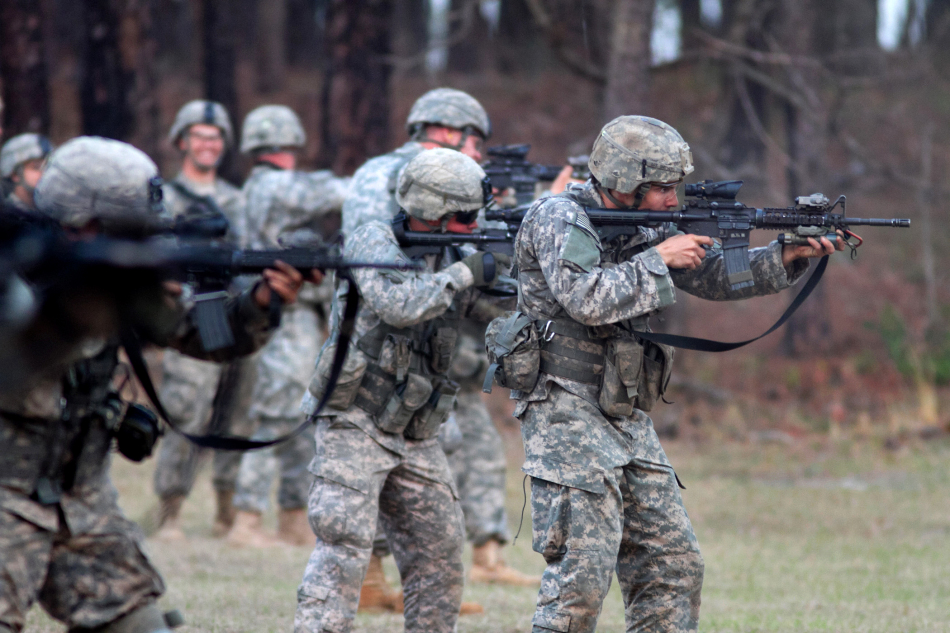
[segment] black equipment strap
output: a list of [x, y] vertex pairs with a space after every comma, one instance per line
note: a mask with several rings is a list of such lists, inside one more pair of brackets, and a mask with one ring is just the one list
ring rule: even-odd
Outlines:
[[149, 375], [142, 353], [142, 346], [137, 334], [129, 327], [123, 327], [120, 337], [122, 345], [125, 349], [133, 369], [154, 408], [164, 421], [175, 431], [197, 446], [221, 450], [244, 451], [262, 449], [285, 441], [297, 435], [310, 426], [312, 418], [322, 410], [334, 391], [345, 361], [347, 352], [354, 328], [359, 305], [359, 292], [355, 283], [350, 281], [335, 354], [331, 368], [327, 388], [313, 413], [295, 429], [287, 434], [269, 441], [257, 441], [238, 436], [210, 434], [206, 435], [196, 435], [185, 432], [171, 420], [161, 402]]
[[686, 336], [661, 333], [636, 331], [635, 333], [637, 337], [657, 343], [669, 345], [677, 348], [708, 352], [721, 352], [730, 351], [742, 347], [758, 340], [770, 334], [786, 323], [786, 322], [810, 295], [821, 279], [827, 267], [829, 255], [825, 255], [818, 263], [813, 274], [809, 278], [806, 284], [774, 325], [760, 335], [748, 340], [737, 342], [724, 342]]

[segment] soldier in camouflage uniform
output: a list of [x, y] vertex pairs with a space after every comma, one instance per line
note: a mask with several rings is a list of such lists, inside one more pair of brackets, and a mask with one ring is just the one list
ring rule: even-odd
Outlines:
[[829, 253], [835, 249], [827, 240], [798, 248], [774, 243], [748, 252], [755, 286], [734, 291], [725, 276], [722, 249], [709, 238], [678, 233], [671, 224], [640, 228], [638, 235], [602, 243], [587, 217], [585, 207], [667, 211], [678, 206], [676, 187], [693, 169], [689, 147], [672, 127], [655, 119], [625, 115], [607, 124], [595, 142], [590, 158], [591, 180], [533, 204], [516, 239], [516, 261], [519, 271], [519, 308], [542, 331], [540, 375], [532, 390], [514, 391], [526, 455], [523, 471], [532, 478], [533, 546], [546, 560], [532, 631], [593, 632], [615, 569], [625, 601], [627, 631], [693, 631], [697, 628], [704, 563], [677, 487], [678, 481], [646, 413], [663, 392], [672, 366], [672, 349], [637, 338], [635, 332], [649, 329], [649, 316], [674, 302], [676, 288], [711, 300], [731, 300], [778, 292], [798, 280], [808, 267], [805, 258]]
[[[356, 270], [352, 275], [363, 299], [340, 381], [325, 411], [316, 418], [316, 455], [309, 468], [316, 478], [310, 492], [309, 519], [317, 540], [299, 589], [295, 629], [296, 633], [348, 632], [356, 612], [363, 578], [369, 564], [378, 517], [388, 536], [405, 588], [405, 631], [453, 632], [461, 604], [463, 526], [457, 491], [446, 459], [435, 436], [453, 408], [458, 386], [446, 377], [456, 344], [459, 319], [478, 315], [480, 294], [471, 287], [490, 287], [496, 279], [496, 264], [504, 269], [509, 262], [506, 256], [475, 252], [452, 264], [444, 255], [424, 255], [425, 271]], [[471, 159], [456, 151], [436, 149], [419, 154], [404, 167], [398, 181], [397, 202], [410, 216], [410, 229], [425, 231], [471, 232], [477, 210], [484, 206], [483, 170]], [[395, 238], [391, 223], [370, 222], [355, 230], [344, 248], [347, 258], [408, 261]], [[321, 355], [303, 407], [310, 412], [324, 391], [337, 340], [341, 301], [334, 301], [331, 336]], [[347, 283], [341, 283], [337, 298], [345, 293]]]
[[35, 188], [42, 175], [46, 158], [52, 151], [52, 145], [46, 137], [38, 134], [28, 133], [16, 136], [7, 141], [0, 150], [0, 176], [5, 182], [9, 191], [5, 200], [13, 207], [23, 211], [35, 210], [33, 196]]
[[[162, 186], [165, 211], [174, 217], [220, 213], [227, 217], [230, 227], [227, 239], [239, 246], [244, 239], [244, 211], [241, 191], [217, 175], [217, 169], [227, 150], [233, 146], [233, 133], [230, 119], [223, 105], [212, 101], [196, 100], [184, 105], [177, 114], [169, 133], [169, 142], [182, 152], [182, 168], [176, 177]], [[216, 396], [220, 393], [219, 407], [241, 411], [246, 410], [247, 401], [241, 407], [223, 400], [248, 393], [248, 388], [232, 388], [234, 383], [251, 383], [247, 375], [253, 368], [246, 359], [225, 366], [192, 358], [173, 350], [167, 350], [163, 357], [163, 374], [160, 396], [170, 416], [185, 430], [198, 434], [206, 433], [213, 417], [228, 418], [224, 410], [212, 411]], [[192, 444], [179, 434], [165, 436], [161, 446], [154, 476], [155, 493], [160, 497], [160, 523], [156, 538], [163, 540], [179, 540], [185, 537], [180, 525], [180, 508], [194, 483], [201, 457], [209, 452]], [[242, 454], [234, 451], [215, 451], [213, 459], [213, 484], [216, 496], [217, 508], [212, 534], [217, 537], [226, 535], [234, 520], [233, 495]], [[249, 436], [252, 430], [239, 413], [234, 420], [222, 418], [214, 432]]]
[[[54, 618], [66, 624], [70, 631], [97, 631], [103, 633], [169, 633], [168, 626], [155, 601], [164, 591], [162, 580], [143, 552], [141, 536], [135, 524], [123, 517], [108, 473], [114, 428], [112, 376], [118, 361], [118, 346], [114, 332], [103, 338], [88, 337], [77, 342], [71, 357], [18, 391], [0, 393], [0, 509], [0, 632], [22, 632], [27, 611], [36, 600]], [[114, 222], [135, 214], [159, 213], [156, 166], [145, 154], [127, 144], [99, 138], [83, 137], [69, 142], [54, 153], [36, 191], [37, 207], [80, 235], [109, 231]], [[266, 270], [265, 280], [229, 302], [227, 308], [236, 341], [235, 346], [214, 353], [216, 361], [251, 353], [265, 342], [269, 333], [268, 307], [273, 290], [291, 304], [303, 280], [299, 273], [283, 265], [280, 271]], [[167, 285], [167, 302], [152, 300], [156, 342], [174, 346], [186, 353], [207, 358], [183, 301], [172, 298], [175, 288]], [[151, 286], [144, 296], [129, 296], [130, 302], [152, 296]]]
[[[266, 248], [303, 243], [324, 243], [339, 222], [339, 212], [348, 189], [350, 179], [336, 177], [329, 171], [304, 172], [296, 170], [296, 152], [305, 145], [305, 133], [296, 114], [285, 106], [269, 105], [255, 109], [246, 117], [242, 130], [241, 151], [253, 155], [255, 165], [245, 185], [247, 242], [252, 248]], [[300, 422], [299, 404], [307, 386], [306, 381], [322, 343], [321, 325], [318, 313], [332, 291], [328, 283], [321, 288], [307, 288], [295, 306], [285, 310], [281, 326], [268, 344], [255, 359], [256, 381], [252, 391], [248, 418], [259, 427], [254, 439], [270, 440], [295, 428]], [[309, 545], [314, 542], [306, 518], [307, 494], [312, 480], [306, 468], [314, 453], [311, 435], [303, 433], [273, 447], [245, 454], [242, 460], [235, 499], [236, 515], [235, 525], [228, 538], [234, 545], [267, 546], [275, 541], [261, 530], [261, 516], [266, 509], [278, 462], [280, 471], [278, 530], [278, 539], [294, 545]]]

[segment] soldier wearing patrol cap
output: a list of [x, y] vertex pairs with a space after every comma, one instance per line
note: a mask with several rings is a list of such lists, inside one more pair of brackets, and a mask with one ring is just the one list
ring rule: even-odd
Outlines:
[[531, 477], [533, 547], [547, 562], [531, 630], [593, 633], [614, 570], [618, 576], [625, 605], [627, 630], [680, 632], [697, 630], [704, 565], [678, 489], [678, 481], [647, 414], [662, 395], [672, 369], [673, 349], [638, 338], [636, 332], [649, 330], [649, 317], [675, 301], [676, 288], [712, 300], [731, 300], [778, 292], [796, 282], [808, 268], [805, 258], [828, 254], [836, 248], [826, 240], [803, 247], [784, 247], [776, 242], [748, 252], [755, 285], [735, 292], [725, 276], [722, 250], [710, 238], [680, 233], [670, 224], [639, 228], [639, 235], [602, 242], [586, 214], [586, 208], [636, 209], [665, 212], [678, 206], [676, 187], [694, 170], [689, 146], [675, 129], [659, 120], [638, 116], [622, 116], [606, 124], [594, 143], [589, 162], [592, 177], [583, 185], [571, 185], [564, 193], [539, 200], [529, 209], [516, 240], [515, 261], [519, 269], [518, 310], [531, 319], [541, 335], [540, 361], [519, 368], [526, 383], [537, 377], [532, 388], [511, 393], [519, 401], [514, 414], [520, 419], [525, 450], [524, 472]]
[[7, 141], [0, 150], [0, 177], [8, 182], [9, 192], [6, 201], [15, 208], [27, 211], [35, 209], [33, 197], [35, 187], [42, 175], [46, 158], [52, 151], [52, 145], [46, 137], [38, 134], [29, 133], [16, 136]]
[[[339, 212], [349, 186], [349, 179], [337, 177], [327, 170], [308, 172], [297, 170], [297, 153], [305, 146], [306, 136], [297, 114], [284, 105], [264, 105], [249, 113], [242, 126], [241, 151], [252, 156], [255, 165], [245, 184], [247, 244], [255, 248], [273, 248], [283, 245], [321, 244], [329, 239], [339, 223]], [[322, 303], [328, 300], [332, 290], [329, 283], [320, 288], [307, 287], [296, 305], [285, 310], [281, 326], [275, 336], [254, 360], [256, 377], [250, 389], [250, 404], [245, 414], [251, 423], [258, 426], [254, 439], [269, 440], [296, 427], [299, 422], [299, 404], [306, 388], [306, 377], [319, 351], [322, 340], [320, 316]], [[228, 543], [239, 546], [263, 547], [276, 544], [274, 537], [262, 530], [262, 515], [268, 509], [273, 480], [279, 477], [278, 498], [278, 539], [291, 544], [308, 545], [314, 541], [305, 516], [310, 479], [305, 466], [313, 456], [312, 438], [298, 434], [275, 447], [244, 454], [241, 462], [234, 500], [236, 511], [234, 525], [228, 535]]]
[[[97, 332], [74, 342], [65, 359], [19, 389], [0, 392], [0, 546], [0, 632], [18, 633], [24, 629], [27, 612], [36, 602], [71, 631], [96, 631], [100, 633], [168, 633], [174, 623], [164, 616], [155, 603], [164, 591], [162, 579], [143, 552], [139, 528], [121, 514], [109, 472], [114, 437], [121, 435], [127, 408], [113, 388], [113, 375], [118, 364], [119, 336], [112, 328], [123, 308], [103, 299]], [[123, 142], [82, 136], [67, 143], [50, 156], [48, 167], [36, 188], [36, 207], [62, 225], [71, 239], [84, 239], [162, 212], [158, 168], [144, 153]], [[127, 305], [148, 306], [149, 332], [139, 331], [148, 342], [172, 346], [189, 355], [220, 361], [251, 353], [265, 343], [271, 331], [268, 309], [273, 291], [286, 303], [293, 303], [303, 280], [299, 272], [279, 262], [255, 286], [229, 301], [226, 307], [235, 338], [234, 346], [209, 354], [203, 350], [190, 310], [172, 284], [162, 285], [163, 295], [152, 285], [126, 289]], [[96, 294], [82, 305], [97, 307]], [[140, 444], [138, 458], [152, 447]]]
[[[225, 154], [234, 144], [232, 125], [224, 105], [212, 101], [194, 100], [180, 107], [167, 138], [182, 154], [181, 169], [174, 179], [165, 183], [162, 190], [166, 211], [174, 217], [191, 215], [223, 214], [231, 225], [226, 239], [240, 246], [244, 237], [244, 201], [241, 191], [217, 175], [217, 170]], [[221, 418], [215, 432], [249, 436], [252, 430], [240, 412], [247, 408], [230, 401], [248, 390], [231, 386], [252, 380], [250, 362], [242, 359], [227, 367], [191, 358], [169, 349], [164, 355], [160, 396], [174, 420], [189, 432], [199, 434], [206, 432], [213, 418]], [[200, 460], [208, 453], [178, 435], [168, 435], [162, 442], [154, 475], [154, 489], [160, 500], [158, 539], [169, 541], [185, 539], [180, 519], [181, 506], [193, 487]], [[231, 527], [234, 518], [233, 497], [241, 455], [233, 451], [213, 451], [213, 481], [217, 509], [212, 530], [212, 536], [223, 537]], [[213, 411], [213, 402], [217, 402], [222, 411]]]
[[[355, 271], [351, 281], [341, 283], [336, 297], [342, 297], [350, 283], [356, 283], [363, 299], [356, 319], [354, 335], [339, 384], [326, 409], [316, 417], [315, 441], [319, 449], [308, 470], [316, 477], [310, 491], [308, 517], [317, 541], [299, 589], [295, 628], [296, 632], [349, 631], [356, 613], [362, 580], [369, 564], [378, 519], [387, 535], [405, 586], [405, 631], [433, 633], [453, 632], [459, 612], [463, 582], [461, 557], [464, 529], [455, 484], [445, 456], [436, 438], [442, 425], [453, 410], [458, 385], [448, 378], [461, 318], [484, 318], [481, 288], [491, 287], [510, 260], [505, 256], [464, 250], [461, 262], [430, 254], [420, 258], [425, 270], [386, 272], [370, 269]], [[397, 182], [397, 203], [408, 213], [411, 230], [471, 233], [479, 209], [485, 206], [484, 171], [472, 159], [456, 151], [441, 148], [420, 153], [405, 166]], [[346, 258], [405, 261], [409, 259], [399, 246], [390, 223], [371, 221], [358, 228], [343, 247]], [[322, 349], [303, 407], [311, 412], [326, 386], [338, 334], [335, 329]], [[340, 323], [341, 300], [333, 303], [332, 323]]]

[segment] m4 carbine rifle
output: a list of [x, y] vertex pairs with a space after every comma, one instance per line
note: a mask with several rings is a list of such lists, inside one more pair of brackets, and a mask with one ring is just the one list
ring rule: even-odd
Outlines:
[[509, 188], [514, 190], [516, 200], [518, 205], [530, 203], [535, 199], [535, 185], [540, 181], [554, 181], [564, 166], [536, 164], [529, 162], [526, 157], [531, 148], [530, 144], [497, 146], [486, 149], [487, 159], [482, 166], [492, 185], [502, 192]]
[[[910, 219], [846, 217], [846, 198], [842, 195], [832, 203], [822, 194], [798, 197], [795, 205], [783, 208], [754, 208], [737, 201], [736, 197], [743, 182], [738, 180], [713, 182], [707, 181], [685, 186], [686, 203], [677, 211], [654, 211], [599, 209], [584, 209], [602, 241], [608, 242], [618, 237], [637, 234], [638, 227], [670, 223], [685, 233], [711, 237], [721, 243], [728, 280], [733, 290], [754, 286], [748, 255], [750, 233], [754, 229], [779, 230], [778, 243], [804, 246], [810, 237], [819, 240], [823, 236], [833, 242], [839, 239], [838, 230], [844, 235], [844, 241], [852, 248], [852, 256], [864, 240], [850, 230], [853, 226], [910, 227]], [[486, 220], [506, 222], [511, 230], [519, 225], [530, 207], [522, 206], [509, 210], [490, 210], [486, 212]]]
[[509, 229], [478, 229], [471, 234], [461, 233], [440, 233], [409, 230], [409, 219], [404, 211], [400, 211], [394, 218], [392, 224], [394, 233], [398, 243], [404, 252], [412, 258], [427, 254], [440, 254], [446, 248], [459, 246], [463, 244], [472, 244], [481, 251], [497, 252], [512, 255], [515, 233]]

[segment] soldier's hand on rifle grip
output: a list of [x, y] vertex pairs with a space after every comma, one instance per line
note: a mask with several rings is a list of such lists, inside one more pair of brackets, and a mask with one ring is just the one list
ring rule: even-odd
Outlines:
[[813, 238], [808, 238], [809, 245], [798, 245], [800, 246], [787, 245], [783, 246], [782, 253], [783, 265], [787, 267], [793, 262], [798, 259], [820, 257], [831, 254], [836, 251], [843, 251], [847, 244], [843, 232], [839, 230], [837, 231], [838, 237], [834, 244], [823, 236], [819, 242]]
[[701, 263], [706, 254], [705, 246], [711, 246], [715, 243], [711, 237], [689, 234], [675, 235], [656, 246], [656, 250], [669, 268], [691, 270], [697, 268]]
[[294, 304], [304, 280], [303, 275], [290, 265], [278, 260], [274, 263], [274, 267], [264, 270], [263, 275], [264, 282], [258, 284], [254, 291], [255, 302], [262, 308], [269, 308], [271, 292], [275, 292], [285, 305]]

